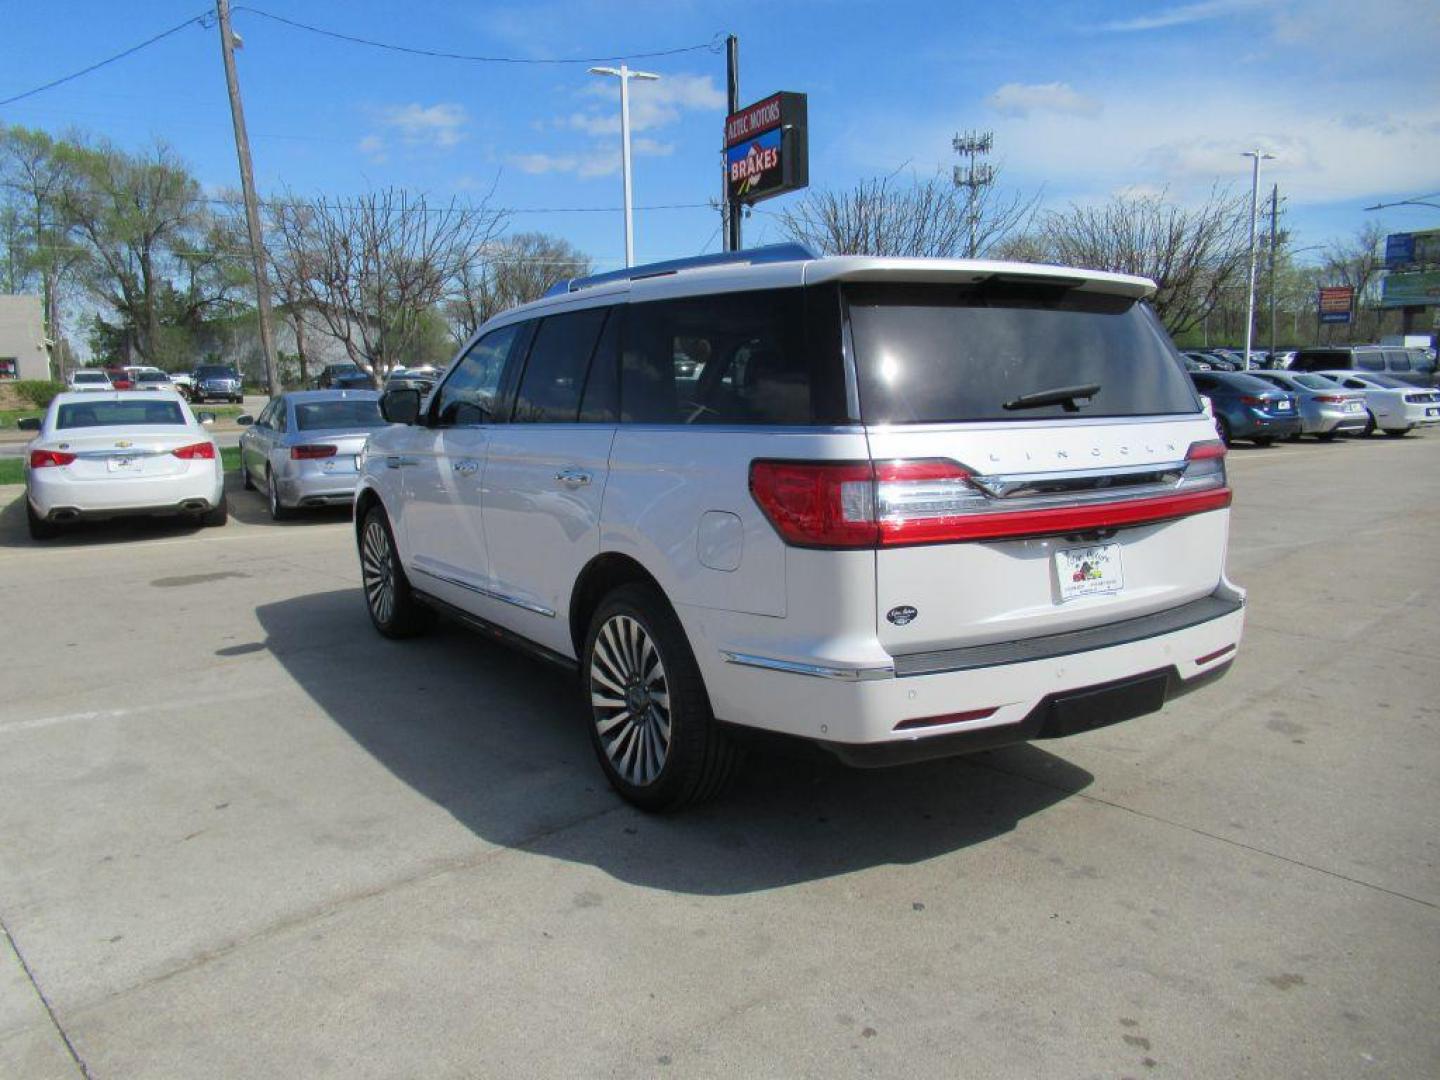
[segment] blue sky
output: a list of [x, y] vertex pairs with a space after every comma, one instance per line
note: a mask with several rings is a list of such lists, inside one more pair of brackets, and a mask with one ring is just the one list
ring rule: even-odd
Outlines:
[[[1238, 0], [1006, 3], [817, 0], [698, 2], [547, 0], [525, 3], [259, 0], [252, 6], [342, 32], [436, 50], [545, 59], [634, 54], [740, 36], [742, 104], [783, 89], [809, 94], [811, 185], [833, 187], [905, 169], [925, 177], [954, 163], [949, 140], [958, 129], [993, 129], [1003, 186], [1041, 195], [1046, 205], [1100, 199], [1116, 191], [1166, 189], [1181, 200], [1198, 198], [1215, 183], [1249, 184], [1244, 149], [1256, 144], [1276, 154], [1261, 182], [1279, 182], [1297, 247], [1323, 244], [1375, 217], [1392, 230], [1440, 227], [1440, 212], [1418, 208], [1363, 214], [1364, 205], [1440, 190], [1440, 4], [1410, 0]], [[391, 183], [439, 196], [480, 197], [516, 211], [510, 227], [560, 234], [591, 254], [602, 268], [619, 265], [622, 253], [616, 81], [587, 75], [584, 65], [478, 64], [385, 52], [307, 34], [240, 9], [234, 23], [246, 42], [238, 60], [261, 192], [343, 195]], [[235, 186], [237, 175], [216, 32], [193, 27], [106, 69], [0, 110], [0, 120], [61, 132], [76, 127], [134, 149], [158, 137], [173, 145], [208, 187]], [[634, 84], [635, 197], [637, 212], [636, 251], [641, 262], [719, 248], [718, 214], [702, 205], [718, 194], [724, 99], [724, 53], [706, 49], [634, 62], [664, 77], [654, 84]], [[0, 4], [5, 34], [0, 99], [91, 63], [204, 10], [204, 0], [158, 0], [125, 4], [76, 2]], [[788, 197], [762, 204], [746, 223], [746, 243], [779, 239], [772, 214]]]

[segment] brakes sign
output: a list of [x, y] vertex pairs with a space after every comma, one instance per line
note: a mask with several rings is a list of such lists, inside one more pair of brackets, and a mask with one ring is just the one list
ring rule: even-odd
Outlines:
[[808, 182], [808, 149], [807, 100], [804, 94], [781, 92], [728, 116], [725, 128], [726, 186], [730, 200], [749, 204], [806, 186]]

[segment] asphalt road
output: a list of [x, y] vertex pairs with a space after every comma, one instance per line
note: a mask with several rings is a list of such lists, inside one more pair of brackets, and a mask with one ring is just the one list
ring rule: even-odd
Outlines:
[[1065, 740], [886, 772], [854, 772], [823, 763], [758, 759], [724, 801], [680, 817], [645, 818], [611, 795], [591, 757], [574, 689], [545, 668], [455, 629], [402, 645], [378, 639], [363, 614], [348, 521], [335, 515], [272, 526], [255, 496], [234, 492], [235, 519], [223, 530], [112, 523], [42, 548], [27, 540], [15, 487], [0, 493], [0, 594], [5, 618], [0, 718], [0, 1038], [0, 1077], [48, 1077], [931, 1076], [1433, 1077], [1440, 1074], [1440, 824], [1437, 671], [1440, 636], [1440, 433], [1426, 437], [1234, 451], [1233, 577], [1252, 590], [1247, 638], [1230, 677], [1156, 715]]

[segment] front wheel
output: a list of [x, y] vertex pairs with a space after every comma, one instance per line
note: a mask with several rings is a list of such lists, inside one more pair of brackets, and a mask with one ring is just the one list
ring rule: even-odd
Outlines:
[[377, 504], [366, 515], [360, 532], [359, 547], [362, 581], [368, 612], [376, 629], [384, 636], [397, 639], [415, 636], [426, 631], [433, 620], [431, 613], [414, 595], [403, 569], [384, 510]]
[[646, 811], [668, 811], [718, 795], [732, 775], [739, 751], [715, 722], [701, 675], [678, 618], [656, 587], [634, 582], [610, 592], [593, 616], [582, 656], [583, 685], [590, 704], [589, 733], [602, 768], [613, 787], [626, 800]]

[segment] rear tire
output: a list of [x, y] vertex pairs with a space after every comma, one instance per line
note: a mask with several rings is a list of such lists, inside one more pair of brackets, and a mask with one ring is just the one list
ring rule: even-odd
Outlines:
[[1222, 441], [1227, 446], [1231, 445], [1233, 440], [1229, 423], [1222, 417], [1217, 416], [1215, 419], [1217, 430]]
[[267, 467], [266, 474], [266, 491], [268, 508], [272, 520], [277, 522], [291, 519], [294, 515], [293, 511], [283, 505], [280, 500], [278, 489], [272, 470]]
[[228, 500], [223, 494], [219, 503], [209, 511], [199, 516], [200, 524], [205, 527], [221, 527], [226, 525], [228, 521]]
[[248, 467], [244, 462], [242, 453], [240, 468], [242, 486], [243, 490], [252, 491], [256, 489], [254, 482]]
[[1337, 433], [1333, 431], [1317, 434], [1318, 441], [1327, 442], [1333, 442], [1337, 437]]
[[365, 516], [358, 540], [363, 590], [369, 615], [378, 632], [387, 638], [400, 639], [416, 636], [428, 630], [434, 621], [434, 613], [416, 598], [401, 565], [387, 517], [382, 507], [374, 505]]
[[1373, 412], [1367, 412], [1367, 422], [1365, 428], [1359, 433], [1363, 437], [1368, 437], [1374, 434], [1377, 428], [1376, 420]]
[[592, 618], [582, 654], [582, 687], [589, 700], [589, 733], [601, 767], [615, 790], [631, 804], [649, 812], [665, 812], [710, 799], [720, 793], [733, 775], [740, 751], [715, 721], [701, 674], [678, 618], [656, 587], [638, 582], [621, 586], [605, 597]]
[[1402, 438], [1409, 434], [1410, 428], [1402, 429], [1384, 429], [1384, 433], [1387, 437], [1396, 438]]
[[27, 524], [30, 537], [35, 540], [48, 540], [56, 538], [60, 533], [60, 527], [36, 514], [33, 507], [26, 497]]
[[1252, 442], [1258, 447], [1265, 448], [1272, 446], [1276, 439], [1272, 436], [1260, 436], [1252, 438]]

